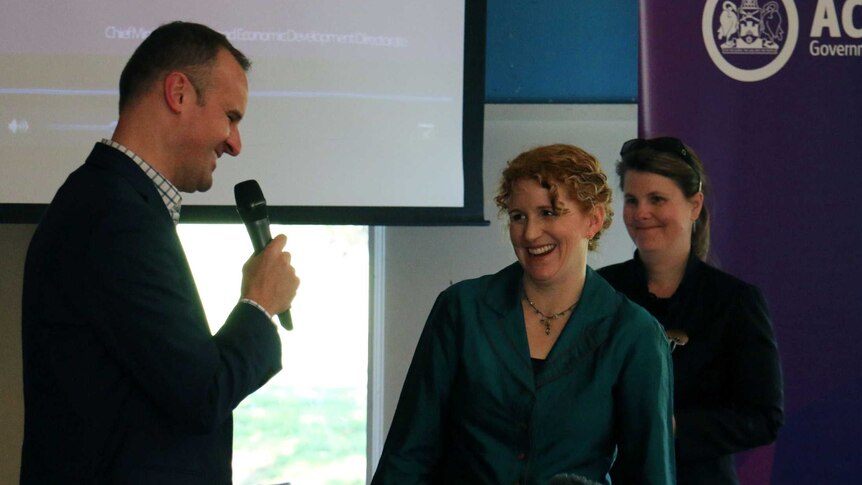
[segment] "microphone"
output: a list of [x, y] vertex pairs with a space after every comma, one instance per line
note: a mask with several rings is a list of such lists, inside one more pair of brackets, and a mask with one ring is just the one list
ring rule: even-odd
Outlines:
[[[235, 185], [234, 192], [236, 203], [236, 207], [241, 219], [247, 228], [254, 250], [254, 254], [259, 254], [272, 239], [266, 203], [265, 199], [259, 185], [256, 180], [246, 180]], [[282, 327], [289, 331], [293, 329], [292, 319], [288, 309], [278, 315]]]

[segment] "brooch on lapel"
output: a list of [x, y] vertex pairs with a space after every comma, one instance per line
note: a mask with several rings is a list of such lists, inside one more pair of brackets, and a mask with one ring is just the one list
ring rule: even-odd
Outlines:
[[685, 345], [689, 342], [689, 337], [685, 331], [677, 329], [670, 329], [665, 331], [668, 342], [669, 343], [671, 352], [673, 352], [676, 347]]

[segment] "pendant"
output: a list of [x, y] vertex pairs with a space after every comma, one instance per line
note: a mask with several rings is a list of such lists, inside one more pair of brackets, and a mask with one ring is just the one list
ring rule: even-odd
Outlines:
[[548, 335], [550, 334], [550, 320], [548, 319], [542, 319], [541, 322], [545, 327], [545, 334]]

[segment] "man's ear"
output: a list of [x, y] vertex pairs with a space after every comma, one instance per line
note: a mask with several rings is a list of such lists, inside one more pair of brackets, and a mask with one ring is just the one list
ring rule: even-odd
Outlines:
[[163, 82], [163, 91], [166, 103], [170, 110], [175, 113], [181, 112], [186, 104], [193, 101], [190, 94], [192, 86], [188, 77], [184, 74], [177, 71], [168, 73]]

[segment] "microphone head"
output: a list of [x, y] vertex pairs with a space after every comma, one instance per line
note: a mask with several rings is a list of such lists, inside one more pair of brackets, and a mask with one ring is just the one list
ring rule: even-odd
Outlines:
[[267, 219], [267, 214], [266, 202], [261, 189], [257, 181], [252, 179], [241, 182], [235, 185], [234, 190], [237, 210], [243, 222]]

